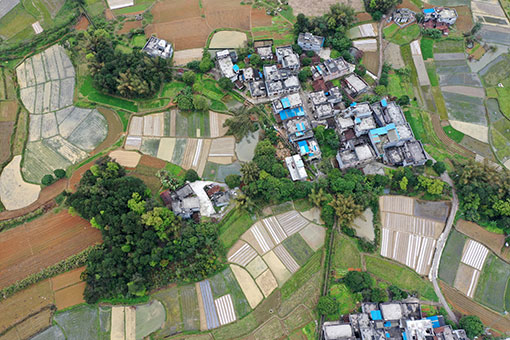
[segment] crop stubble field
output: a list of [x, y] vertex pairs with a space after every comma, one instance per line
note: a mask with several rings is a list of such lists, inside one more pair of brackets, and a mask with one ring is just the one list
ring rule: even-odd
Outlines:
[[56, 214], [50, 213], [40, 218], [13, 229], [0, 233], [0, 288], [3, 288], [29, 275], [37, 272], [83, 250], [89, 246], [101, 242], [101, 234], [99, 230], [91, 227], [89, 222], [77, 216], [71, 216], [65, 210]]

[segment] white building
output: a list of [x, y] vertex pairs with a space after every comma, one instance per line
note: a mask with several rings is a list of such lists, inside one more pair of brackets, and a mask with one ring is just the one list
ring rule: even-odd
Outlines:
[[305, 168], [304, 163], [300, 155], [297, 154], [292, 156], [286, 157], [285, 161], [290, 174], [293, 181], [299, 181], [306, 180], [307, 178], [307, 173]]
[[133, 6], [134, 4], [134, 0], [107, 0], [109, 6], [111, 10], [118, 9], [126, 7]]

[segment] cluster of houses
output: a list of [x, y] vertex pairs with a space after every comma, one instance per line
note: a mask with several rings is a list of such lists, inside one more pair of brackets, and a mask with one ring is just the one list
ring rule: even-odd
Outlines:
[[442, 315], [427, 317], [423, 317], [421, 310], [421, 305], [417, 302], [390, 302], [386, 303], [362, 303], [361, 309], [361, 313], [346, 315], [340, 321], [326, 322], [323, 325], [324, 340], [366, 340], [381, 339], [404, 340], [468, 340], [466, 333], [463, 329], [454, 330], [450, 326], [445, 324], [445, 321]]
[[424, 28], [433, 29], [437, 29], [441, 31], [444, 35], [448, 35], [449, 33], [450, 26], [454, 25], [457, 19], [458, 15], [455, 9], [451, 8], [439, 7], [433, 7], [435, 8], [424, 9], [423, 12], [424, 17], [422, 24]]

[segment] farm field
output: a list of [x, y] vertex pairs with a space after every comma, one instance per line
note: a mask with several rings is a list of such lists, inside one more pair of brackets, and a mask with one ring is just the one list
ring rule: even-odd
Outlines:
[[[3, 147], [0, 150], [0, 164], [7, 161], [11, 154], [11, 137], [14, 132], [14, 129], [17, 118], [18, 109], [18, 105], [16, 101], [10, 100], [2, 101], [2, 99], [7, 99], [7, 92], [13, 92], [10, 90], [4, 89], [2, 85], [4, 79], [0, 75], [0, 142]], [[9, 93], [9, 97], [13, 94]], [[10, 82], [7, 79], [6, 82]]]
[[453, 286], [456, 275], [460, 262], [466, 240], [466, 236], [453, 229], [450, 234], [445, 247], [442, 254], [439, 269], [439, 277], [445, 282], [451, 286]]
[[58, 213], [49, 213], [40, 218], [13, 229], [0, 233], [0, 288], [3, 288], [17, 281], [41, 270], [83, 250], [89, 246], [101, 242], [101, 236], [100, 231], [91, 227], [89, 222], [77, 216], [71, 216], [65, 210]]
[[501, 161], [505, 166], [505, 167], [510, 168], [508, 162], [510, 159], [510, 139], [506, 131], [509, 125], [509, 120], [501, 113], [499, 105], [497, 100], [493, 98], [487, 99], [487, 107], [489, 114], [489, 118], [491, 125], [491, 131], [490, 138], [491, 144], [497, 159]]
[[[314, 6], [310, 6], [306, 0], [290, 0], [289, 4], [294, 10], [295, 15], [302, 13], [308, 16], [321, 16], [329, 11], [330, 6], [333, 4], [338, 3], [338, 1], [332, 0], [319, 0], [314, 3]], [[343, 0], [339, 2], [350, 6], [357, 12], [363, 12], [364, 9], [363, 2], [359, 0]]]
[[427, 207], [424, 201], [415, 209], [416, 200], [407, 197], [399, 196], [382, 196], [379, 200], [380, 204], [382, 229], [381, 230], [381, 255], [401, 263], [413, 269], [420, 275], [428, 275], [430, 268], [436, 242], [444, 228], [446, 222], [435, 219], [426, 218], [431, 215], [444, 216], [448, 213], [448, 207], [446, 203], [432, 204]]
[[177, 51], [204, 47], [210, 34], [214, 30], [224, 28], [237, 29], [243, 31], [249, 31], [251, 28], [251, 21], [253, 16], [255, 22], [264, 22], [264, 14], [258, 14], [252, 15], [251, 6], [243, 6], [238, 1], [230, 0], [225, 1], [215, 0], [195, 0], [189, 1], [181, 0], [175, 1], [165, 0], [155, 4], [151, 10], [154, 17], [153, 22], [146, 27], [145, 32], [147, 37], [155, 33], [160, 38], [172, 41]]
[[233, 31], [219, 31], [213, 35], [208, 48], [217, 49], [222, 49], [231, 48], [229, 49], [241, 48], [245, 46], [247, 42], [247, 37], [245, 33]]
[[412, 41], [418, 38], [420, 34], [420, 27], [416, 24], [412, 24], [405, 27], [401, 29], [396, 24], [392, 24], [384, 29], [384, 33], [385, 39], [395, 44], [399, 45], [403, 45], [408, 44]]
[[17, 210], [29, 206], [35, 202], [36, 202], [39, 197], [41, 190], [40, 186], [25, 182], [22, 177], [20, 169], [21, 156], [17, 154], [2, 171], [0, 175], [0, 199], [2, 203], [7, 210]]
[[108, 129], [107, 121], [97, 110], [83, 109], [72, 106], [75, 76], [75, 72], [72, 64], [64, 49], [57, 44], [43, 52], [28, 59], [16, 69], [20, 86], [20, 96], [25, 106], [30, 113], [30, 119], [29, 134], [22, 171], [26, 179], [31, 182], [39, 183], [44, 175], [50, 174], [56, 169], [60, 168], [64, 169], [86, 158], [88, 152], [90, 152], [106, 138]]
[[293, 35], [288, 32], [292, 29], [292, 24], [281, 16], [276, 16], [272, 18], [272, 20], [270, 16], [268, 23], [256, 27], [252, 25], [251, 31], [254, 38], [256, 40], [273, 39], [273, 44], [276, 46], [287, 45], [292, 43], [294, 39]]
[[507, 287], [510, 276], [510, 265], [503, 261], [493, 254], [490, 254], [479, 279], [476, 292], [474, 296], [474, 300], [499, 312], [502, 313], [509, 308], [506, 296]]
[[131, 120], [125, 144], [125, 150], [138, 150], [145, 154], [176, 164], [185, 169], [194, 169], [201, 177], [208, 161], [227, 165], [233, 163], [236, 158], [234, 137], [222, 137], [226, 132], [223, 123], [229, 116], [211, 111], [204, 113], [184, 114], [176, 110], [168, 112], [144, 116], [135, 116]]
[[501, 257], [505, 258], [502, 251], [505, 243], [505, 238], [504, 234], [502, 234], [491, 232], [484, 228], [472, 222], [467, 221], [463, 220], [459, 220], [456, 224], [455, 228], [460, 232], [465, 235], [474, 240], [481, 243], [487, 247], [493, 252]]

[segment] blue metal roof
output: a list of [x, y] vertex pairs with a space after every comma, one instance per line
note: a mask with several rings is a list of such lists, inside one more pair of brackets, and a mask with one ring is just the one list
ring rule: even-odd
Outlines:
[[391, 322], [390, 321], [386, 321], [384, 324], [384, 327], [391, 327]]
[[435, 328], [441, 327], [441, 324], [440, 324], [438, 316], [433, 316], [425, 318], [428, 319], [432, 321], [432, 327]]
[[424, 9], [423, 12], [425, 14], [430, 14], [435, 12], [435, 9], [434, 8], [430, 8], [428, 9]]
[[381, 102], [382, 107], [386, 107], [387, 106], [387, 102], [386, 99], [382, 99]]
[[387, 134], [389, 130], [397, 129], [396, 128], [394, 122], [383, 127], [377, 128], [370, 130], [370, 134], [375, 135], [382, 135]]
[[239, 66], [236, 64], [233, 65], [233, 70], [236, 72], [240, 71], [239, 70]]
[[309, 153], [310, 152], [309, 147], [306, 141], [299, 141], [298, 143], [299, 149], [300, 147], [301, 154]]
[[390, 333], [386, 332], [386, 337], [389, 338], [390, 338]]
[[285, 97], [281, 99], [281, 103], [284, 108], [289, 108], [291, 106], [290, 103], [290, 99], [289, 101], [288, 97]]
[[403, 340], [408, 340], [406, 332], [403, 332]]
[[351, 107], [355, 107], [357, 104], [358, 103], [354, 102], [350, 104]]
[[298, 116], [303, 116], [305, 115], [304, 111], [302, 107], [298, 107], [293, 109], [288, 109], [282, 110], [279, 114], [282, 121], [284, 121], [284, 120]]
[[382, 315], [380, 310], [375, 310], [370, 312], [372, 320], [376, 321], [381, 320], [382, 320]]

